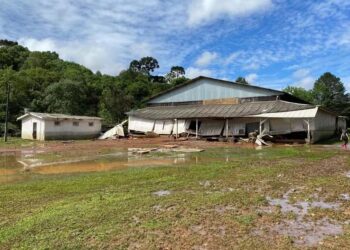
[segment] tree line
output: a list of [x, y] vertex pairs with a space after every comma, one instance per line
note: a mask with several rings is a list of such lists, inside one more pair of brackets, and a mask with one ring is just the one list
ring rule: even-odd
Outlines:
[[316, 105], [320, 105], [332, 111], [344, 116], [350, 116], [350, 97], [349, 93], [347, 93], [344, 85], [340, 78], [336, 76], [329, 72], [326, 72], [317, 79], [314, 84], [312, 89], [308, 90], [301, 87], [290, 86], [286, 87], [283, 91], [291, 94], [305, 101]]
[[[152, 57], [145, 57], [130, 62], [129, 68], [122, 71], [117, 75], [113, 76], [103, 74], [98, 71], [95, 73], [81, 65], [60, 59], [58, 54], [54, 52], [33, 52], [13, 41], [0, 40], [0, 134], [4, 132], [5, 107], [7, 86], [8, 82], [10, 86], [9, 121], [9, 129], [12, 134], [19, 132], [19, 124], [15, 119], [24, 113], [24, 108], [37, 112], [62, 113], [76, 115], [99, 116], [103, 118], [104, 125], [111, 126], [125, 119], [125, 112], [135, 108], [142, 107], [147, 99], [158, 93], [183, 83], [188, 80], [185, 76], [185, 69], [180, 66], [173, 66], [165, 76], [154, 75], [154, 71], [159, 67], [158, 61]], [[342, 115], [348, 116], [350, 112], [350, 97], [340, 79], [327, 71], [315, 83], [313, 89], [307, 90], [300, 87], [289, 86], [283, 90], [310, 103], [321, 105]], [[237, 77], [236, 82], [243, 84], [249, 84], [244, 77]]]
[[103, 118], [104, 125], [111, 126], [125, 119], [125, 112], [135, 108], [141, 107], [148, 98], [160, 92], [186, 81], [184, 68], [180, 66], [175, 66], [164, 76], [153, 75], [154, 70], [159, 68], [158, 60], [151, 57], [146, 57], [131, 62], [129, 68], [114, 76], [94, 72], [79, 64], [62, 60], [56, 52], [33, 52], [15, 42], [6, 40], [0, 40], [0, 117], [1, 135], [4, 129], [6, 93], [7, 83], [11, 86], [9, 109], [9, 130], [13, 133], [19, 133], [19, 124], [15, 119], [24, 113], [24, 108], [37, 112], [61, 113], [78, 115], [99, 116]]

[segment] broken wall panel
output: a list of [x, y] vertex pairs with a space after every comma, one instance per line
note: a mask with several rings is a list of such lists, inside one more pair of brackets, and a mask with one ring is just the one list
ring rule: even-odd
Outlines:
[[158, 134], [161, 135], [168, 135], [172, 134], [174, 126], [174, 121], [172, 120], [156, 120], [155, 123], [153, 132]]
[[[229, 121], [228, 119], [228, 136], [244, 136], [246, 132], [246, 124], [244, 122], [240, 122], [240, 121], [234, 119], [230, 119]], [[226, 136], [226, 133], [225, 134]]]
[[186, 133], [188, 132], [188, 128], [190, 123], [190, 120], [180, 119], [176, 120], [178, 121], [174, 121], [173, 134], [179, 134]]
[[199, 130], [199, 134], [202, 136], [219, 136], [221, 135], [224, 128], [225, 120], [201, 120], [201, 125]]
[[144, 133], [149, 132], [153, 132], [155, 121], [153, 120], [145, 119], [137, 117], [131, 116], [129, 116], [129, 124], [128, 122], [129, 127], [128, 130], [131, 131], [143, 132]]

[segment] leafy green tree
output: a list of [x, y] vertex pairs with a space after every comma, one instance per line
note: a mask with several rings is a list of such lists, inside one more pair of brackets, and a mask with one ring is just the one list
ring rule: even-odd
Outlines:
[[9, 46], [0, 46], [0, 69], [4, 69], [10, 67], [14, 70], [19, 71], [22, 66], [29, 55], [29, 50], [21, 46], [17, 45], [13, 45]]
[[95, 73], [80, 64], [61, 60], [56, 52], [32, 52], [15, 42], [0, 39], [0, 124], [4, 119], [4, 109], [3, 105], [6, 91], [5, 84], [9, 75], [5, 72], [10, 71], [11, 86], [10, 113], [10, 126], [19, 129], [20, 123], [16, 121], [17, 117], [23, 114], [24, 108], [29, 108], [33, 111], [61, 113], [81, 115], [100, 115], [104, 118], [104, 122], [112, 125], [125, 118], [125, 112], [134, 108], [142, 106], [149, 97], [187, 80], [183, 77], [184, 71], [182, 67], [176, 66], [172, 68], [174, 79], [168, 84], [163, 76], [154, 76], [150, 74], [160, 66], [155, 58], [147, 57], [132, 61], [129, 69], [123, 71], [117, 76], [102, 75], [100, 71]]
[[23, 64], [22, 70], [23, 69], [38, 68], [42, 68], [48, 70], [61, 71], [62, 69], [63, 64], [61, 60], [59, 58], [58, 54], [54, 52], [39, 52], [35, 51], [30, 53]]
[[13, 46], [18, 45], [18, 43], [14, 41], [12, 41], [5, 39], [0, 39], [0, 47], [3, 46]]
[[133, 72], [140, 72], [141, 68], [140, 62], [138, 60], [134, 60], [130, 62], [129, 66], [129, 70]]
[[241, 84], [249, 85], [249, 83], [250, 82], [246, 81], [247, 80], [243, 77], [240, 76], [234, 81]]
[[337, 112], [343, 113], [345, 107], [349, 106], [349, 96], [345, 93], [345, 89], [344, 85], [339, 78], [335, 76], [329, 72], [325, 72], [320, 78], [316, 80], [313, 90], [313, 100], [315, 104], [321, 105], [330, 109]]
[[185, 76], [185, 69], [181, 66], [172, 66], [170, 71], [165, 77], [168, 83], [169, 83], [174, 80], [178, 78], [184, 78]]
[[131, 110], [133, 102], [133, 97], [130, 95], [125, 95], [123, 89], [119, 85], [114, 82], [110, 82], [107, 84], [105, 84], [104, 89], [101, 95], [99, 107], [99, 114], [103, 119], [105, 124], [112, 125], [121, 122], [125, 117], [125, 113], [130, 110]]
[[184, 77], [185, 75], [185, 69], [181, 66], [173, 66], [170, 71], [171, 73], [174, 77], [175, 78]]
[[139, 60], [140, 61], [134, 60], [130, 63], [129, 69], [132, 70], [130, 71], [141, 73], [149, 76], [155, 69], [159, 68], [158, 60], [152, 57], [144, 57]]
[[189, 81], [189, 79], [185, 77], [179, 77], [177, 78], [176, 78], [172, 80], [169, 82], [171, 86], [175, 86], [180, 85], [188, 81]]
[[307, 90], [301, 87], [287, 86], [283, 91], [292, 95], [299, 98], [300, 99], [310, 103], [314, 102], [313, 101], [313, 95], [312, 90]]
[[71, 80], [66, 79], [52, 84], [45, 89], [45, 94], [44, 103], [46, 106], [46, 110], [51, 113], [60, 113], [76, 115], [86, 115], [90, 114], [89, 109], [87, 105], [87, 100], [88, 98], [86, 86], [78, 82], [75, 82]]
[[17, 72], [9, 68], [5, 69], [0, 71], [0, 121], [1, 127], [0, 134], [3, 134], [4, 130], [5, 114], [7, 91], [7, 84], [11, 85], [10, 86], [10, 90], [9, 111], [9, 126], [11, 134], [18, 133], [19, 131], [16, 120], [18, 114], [21, 113], [23, 104], [25, 103], [25, 95], [23, 95], [23, 92], [18, 90], [17, 87], [19, 85], [18, 81]]

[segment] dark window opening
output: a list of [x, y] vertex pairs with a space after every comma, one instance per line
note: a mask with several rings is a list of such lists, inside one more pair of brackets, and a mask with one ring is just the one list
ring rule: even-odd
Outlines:
[[79, 126], [79, 122], [75, 121], [73, 122], [73, 126]]
[[[195, 131], [196, 129], [196, 120], [191, 120], [189, 127], [189, 130], [191, 130]], [[200, 128], [201, 122], [202, 121], [198, 121], [198, 130]]]
[[60, 121], [55, 121], [54, 124], [56, 126], [60, 126], [61, 122], [60, 124]]
[[89, 126], [91, 127], [95, 125], [94, 124], [93, 122], [89, 122]]

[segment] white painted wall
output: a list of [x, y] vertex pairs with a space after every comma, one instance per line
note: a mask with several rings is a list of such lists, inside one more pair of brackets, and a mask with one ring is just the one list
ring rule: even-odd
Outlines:
[[[312, 139], [312, 143], [330, 137], [334, 134], [336, 127], [336, 116], [319, 109], [315, 118], [268, 118], [264, 125], [264, 130], [269, 131], [271, 135], [286, 134], [294, 132], [301, 132], [303, 131], [307, 132], [307, 124], [305, 120], [310, 120], [310, 128]], [[160, 134], [172, 134], [170, 133], [176, 134], [177, 125], [175, 121], [169, 120], [158, 120], [156, 121], [129, 116], [129, 131], [148, 132], [154, 132]], [[221, 134], [222, 130], [224, 135], [226, 135], [226, 130], [225, 119], [214, 120], [208, 119], [200, 119], [197, 121], [201, 122], [199, 129], [199, 135], [206, 136], [216, 136]], [[240, 135], [243, 136], [246, 132], [246, 127], [248, 123], [254, 123], [267, 118], [250, 117], [248, 118], [239, 118], [229, 119], [228, 128], [229, 136], [235, 135], [236, 136]], [[188, 132], [190, 121], [196, 119], [178, 119], [178, 134]]]
[[25, 118], [22, 121], [21, 135], [23, 139], [33, 139], [33, 123], [37, 122], [37, 140], [45, 140], [45, 123], [43, 120], [33, 117], [30, 116]]
[[[94, 138], [98, 137], [101, 131], [101, 120], [92, 120], [88, 119], [80, 120], [66, 119], [68, 120], [57, 120], [61, 123], [59, 125], [55, 125], [55, 120], [45, 120], [45, 139], [83, 139]], [[74, 121], [78, 123], [78, 127], [73, 125]], [[88, 125], [92, 122], [92, 126]]]
[[319, 109], [317, 113], [315, 118], [310, 120], [310, 126], [312, 139], [312, 143], [320, 140], [329, 138], [330, 137], [335, 134], [336, 128], [336, 116], [329, 113], [321, 110]]
[[155, 121], [153, 120], [146, 119], [130, 116], [129, 115], [128, 124], [128, 131], [134, 131], [146, 133], [147, 132], [152, 132], [154, 128]]
[[224, 128], [225, 120], [223, 119], [217, 120], [203, 119], [205, 120], [201, 120], [201, 124], [199, 130], [199, 134], [202, 136], [220, 136]]
[[173, 129], [174, 125], [174, 120], [156, 120], [155, 123], [154, 128], [154, 132], [161, 135], [168, 135], [172, 134]]
[[[63, 120], [56, 120], [60, 122], [60, 125], [55, 125], [55, 120], [44, 120], [31, 116], [22, 119], [22, 139], [33, 139], [33, 123], [36, 122], [37, 124], [37, 140], [64, 139], [83, 139], [94, 138], [98, 137], [101, 131], [101, 120], [75, 120], [71, 119]], [[74, 121], [78, 122], [80, 126], [73, 126]], [[93, 122], [93, 126], [89, 126], [89, 122]]]

